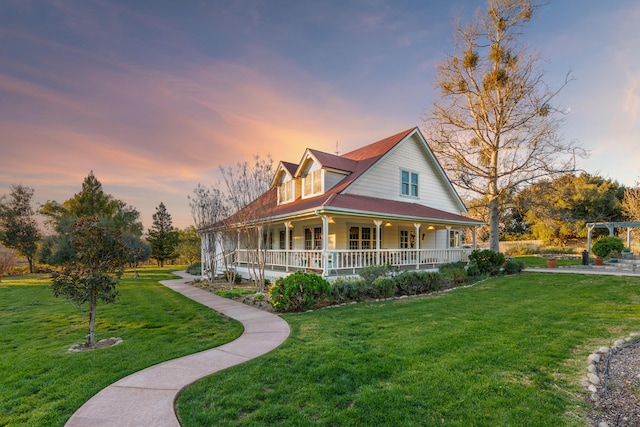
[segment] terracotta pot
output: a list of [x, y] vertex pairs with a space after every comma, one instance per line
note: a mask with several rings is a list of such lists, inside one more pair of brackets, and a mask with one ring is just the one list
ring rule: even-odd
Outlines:
[[548, 259], [546, 262], [547, 267], [550, 268], [557, 268], [557, 260], [553, 259]]
[[598, 266], [602, 266], [603, 264], [603, 259], [599, 257], [596, 257], [594, 260], [594, 265]]

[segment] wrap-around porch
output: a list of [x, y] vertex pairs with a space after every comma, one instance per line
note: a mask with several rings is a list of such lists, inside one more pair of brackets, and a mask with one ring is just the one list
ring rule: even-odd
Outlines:
[[[464, 224], [411, 220], [404, 218], [383, 219], [351, 216], [315, 215], [279, 222], [272, 222], [253, 226], [253, 234], [239, 228], [229, 235], [224, 254], [219, 253], [218, 272], [230, 267], [244, 275], [250, 276], [250, 271], [257, 265], [264, 265], [265, 277], [280, 277], [299, 270], [314, 271], [326, 277], [356, 274], [360, 269], [374, 265], [387, 265], [400, 269], [433, 269], [442, 264], [459, 261], [468, 261], [468, 256], [476, 246], [475, 227]], [[462, 246], [462, 240], [464, 228], [472, 229], [472, 243]], [[247, 242], [250, 234], [256, 242]]]
[[264, 256], [265, 270], [272, 276], [277, 276], [300, 270], [317, 272], [325, 277], [355, 274], [362, 268], [374, 265], [387, 265], [400, 269], [431, 269], [446, 263], [460, 261], [467, 262], [469, 255], [473, 249], [469, 248], [452, 248], [450, 249], [391, 249], [369, 250], [263, 250], [260, 255], [254, 250], [240, 249], [231, 254], [233, 266], [243, 268], [257, 262], [257, 256]]

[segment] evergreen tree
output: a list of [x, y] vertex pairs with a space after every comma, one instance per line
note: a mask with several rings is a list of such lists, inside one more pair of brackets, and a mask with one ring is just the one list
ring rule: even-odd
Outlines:
[[140, 214], [136, 209], [109, 194], [104, 192], [102, 185], [91, 171], [83, 182], [81, 191], [60, 205], [57, 201], [47, 201], [40, 211], [48, 218], [48, 223], [55, 232], [55, 236], [49, 238], [44, 242], [40, 255], [41, 261], [54, 265], [64, 265], [78, 261], [71, 244], [71, 235], [77, 220], [88, 217], [98, 217], [101, 224], [119, 231], [125, 235], [131, 235], [140, 239], [143, 227], [139, 219]]
[[172, 225], [172, 219], [163, 202], [161, 202], [153, 215], [153, 224], [147, 234], [147, 240], [151, 247], [151, 258], [157, 260], [159, 266], [164, 266], [165, 261], [176, 258], [177, 257], [176, 248], [179, 242], [179, 233]]
[[7, 247], [14, 249], [28, 260], [30, 273], [34, 273], [34, 260], [37, 250], [37, 244], [40, 239], [40, 232], [31, 203], [34, 192], [32, 188], [20, 185], [13, 185], [9, 197], [3, 196], [0, 200], [0, 242]]

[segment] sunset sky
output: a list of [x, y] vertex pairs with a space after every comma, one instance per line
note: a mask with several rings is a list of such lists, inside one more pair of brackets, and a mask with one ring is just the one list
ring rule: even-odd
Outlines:
[[[191, 1], [1, 0], [0, 9], [0, 195], [9, 193], [11, 184], [23, 184], [35, 189], [36, 202], [67, 200], [80, 190], [82, 181], [92, 169], [106, 191], [140, 210], [145, 227], [150, 227], [155, 207], [163, 201], [179, 228], [192, 224], [187, 198], [198, 183], [213, 184], [219, 180], [218, 166], [230, 166], [255, 154], [272, 155], [274, 160], [299, 161], [306, 146], [328, 152], [351, 150], [416, 125], [420, 126], [434, 99], [435, 66], [452, 50], [452, 24], [458, 16], [467, 22], [484, 2], [456, 0], [337, 0]], [[579, 165], [591, 174], [600, 174], [629, 186], [640, 178], [640, 1], [553, 0], [541, 8], [525, 34], [524, 42], [545, 59], [546, 83], [557, 87], [571, 70], [574, 78], [557, 100], [568, 113], [562, 133], [567, 140], [579, 140], [592, 154]]]

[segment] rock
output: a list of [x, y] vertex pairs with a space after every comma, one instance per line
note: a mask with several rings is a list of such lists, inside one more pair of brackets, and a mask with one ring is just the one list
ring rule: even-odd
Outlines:
[[589, 373], [593, 373], [596, 374], [597, 372], [597, 367], [595, 365], [591, 364], [588, 367], [588, 371]]
[[599, 427], [610, 427], [608, 423], [604, 421], [603, 421], [599, 423], [598, 426]]
[[600, 381], [599, 377], [595, 374], [591, 373], [590, 372], [587, 376], [589, 380], [592, 384], [597, 385], [601, 382]]
[[603, 346], [604, 347], [600, 347], [598, 351], [599, 352], [603, 354], [608, 354], [610, 350], [609, 347]]
[[593, 393], [596, 393], [597, 391], [597, 389], [595, 385], [591, 384], [588, 386], [588, 390]]
[[600, 360], [600, 355], [596, 353], [592, 353], [594, 354], [590, 354], [588, 358], [588, 361], [593, 364], [598, 363]]
[[620, 347], [625, 344], [624, 340], [620, 339], [621, 340], [617, 340], [614, 342], [614, 346], [619, 347]]
[[640, 336], [640, 332], [633, 332], [631, 333], [630, 334], [631, 337], [636, 337]]

